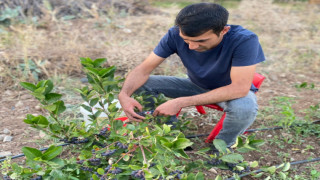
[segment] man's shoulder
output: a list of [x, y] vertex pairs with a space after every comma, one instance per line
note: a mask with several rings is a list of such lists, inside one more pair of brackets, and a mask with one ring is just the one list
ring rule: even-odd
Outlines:
[[174, 37], [172, 38], [177, 38], [175, 37], [179, 36], [179, 27], [175, 26], [171, 27], [168, 31], [168, 33], [172, 36]]
[[232, 28], [230, 28], [230, 33], [229, 31], [228, 35], [231, 40], [240, 41], [244, 41], [251, 38], [256, 37], [258, 36], [253, 32], [247, 29], [246, 29], [239, 25], [228, 25]]

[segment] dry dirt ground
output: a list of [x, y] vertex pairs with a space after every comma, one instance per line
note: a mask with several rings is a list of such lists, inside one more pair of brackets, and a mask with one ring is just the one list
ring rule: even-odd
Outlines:
[[[88, 19], [69, 21], [61, 25], [54, 22], [47, 24], [45, 28], [23, 27], [11, 27], [13, 33], [23, 35], [23, 43], [17, 43], [22, 39], [11, 40], [10, 45], [1, 45], [0, 49], [2, 61], [8, 64], [15, 60], [23, 59], [27, 51], [27, 56], [36, 59], [47, 59], [45, 66], [41, 67], [43, 76], [53, 77], [58, 86], [57, 90], [65, 95], [66, 104], [71, 107], [70, 114], [77, 112], [76, 105], [82, 100], [72, 91], [72, 87], [79, 87], [84, 85], [79, 82], [83, 76], [77, 58], [83, 56], [92, 57], [108, 57], [108, 63], [116, 65], [119, 70], [119, 75], [123, 76], [143, 59], [154, 47], [160, 38], [173, 23], [174, 17], [178, 10], [177, 5], [169, 8], [161, 9], [162, 14], [116, 17], [109, 24], [104, 21]], [[273, 118], [279, 112], [268, 112], [263, 110], [274, 106], [269, 103], [274, 97], [284, 96], [291, 97], [296, 101], [292, 104], [297, 116], [302, 117], [306, 114], [300, 111], [320, 103], [320, 22], [319, 18], [320, 7], [315, 5], [301, 4], [294, 4], [290, 6], [274, 4], [267, 0], [261, 1], [255, 1], [243, 0], [238, 7], [230, 10], [230, 24], [240, 24], [254, 31], [259, 35], [267, 60], [258, 67], [257, 71], [267, 77], [258, 94], [258, 101], [261, 113], [251, 128], [257, 128], [267, 126], [275, 126]], [[45, 114], [35, 99], [25, 91], [18, 88], [17, 84], [20, 80], [14, 78], [10, 81], [5, 81], [0, 96], [0, 135], [5, 128], [10, 129], [10, 135], [14, 137], [11, 142], [0, 142], [0, 152], [9, 151], [14, 155], [20, 154], [22, 147], [27, 146], [38, 148], [44, 147], [53, 142], [47, 140], [44, 135], [30, 128], [22, 121], [27, 114]], [[319, 149], [320, 149], [319, 137], [313, 136], [302, 138], [303, 143], [286, 143], [283, 139], [294, 139], [295, 135], [287, 131], [277, 130], [257, 133], [257, 138], [263, 139], [267, 142], [259, 152], [251, 152], [245, 155], [247, 161], [259, 161], [261, 165], [276, 165], [286, 161], [294, 161], [320, 157]], [[173, 55], [154, 74], [176, 75], [183, 76], [183, 69], [177, 57]], [[210, 111], [209, 115], [205, 116], [195, 115], [194, 121], [199, 127], [195, 134], [202, 134], [210, 131], [212, 126], [217, 120], [218, 116]], [[320, 171], [319, 163], [298, 165], [293, 167], [292, 174], [303, 175], [308, 174], [311, 170], [304, 167], [308, 166]], [[299, 89], [295, 87], [303, 82], [314, 83], [315, 87]], [[215, 177], [215, 173], [206, 172], [206, 176], [209, 180]], [[183, 111], [196, 114], [194, 108], [189, 108]], [[195, 142], [202, 147], [206, 146], [201, 139]], [[230, 174], [230, 172], [217, 171], [221, 174]]]

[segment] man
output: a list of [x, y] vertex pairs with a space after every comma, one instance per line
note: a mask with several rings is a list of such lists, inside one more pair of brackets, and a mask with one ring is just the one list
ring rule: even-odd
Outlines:
[[[161, 40], [152, 53], [128, 75], [121, 91], [119, 94], [119, 99], [123, 109], [130, 120], [137, 121], [144, 118], [133, 111], [136, 108], [142, 111], [142, 106], [137, 101], [130, 97], [136, 91], [146, 91], [155, 95], [161, 93], [168, 97], [173, 98], [157, 107], [152, 115], [156, 116], [160, 115], [169, 116], [173, 116], [182, 108], [190, 106], [210, 104], [215, 103], [224, 108], [226, 115], [222, 129], [216, 138], [224, 140], [229, 147], [233, 145], [237, 136], [245, 131], [254, 122], [258, 108], [254, 92], [258, 90], [252, 84], [253, 79], [257, 63], [264, 61], [265, 58], [257, 36], [253, 33], [237, 25], [227, 25], [227, 22], [229, 13], [225, 8], [217, 4], [211, 3], [196, 3], [188, 6], [182, 9], [176, 17], [175, 24]], [[165, 60], [164, 59], [175, 53], [178, 55], [188, 72], [188, 78], [181, 78], [166, 76], [150, 76], [151, 72]]]

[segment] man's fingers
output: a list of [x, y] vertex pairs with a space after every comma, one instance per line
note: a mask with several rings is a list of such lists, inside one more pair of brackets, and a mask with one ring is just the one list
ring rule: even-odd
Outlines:
[[132, 115], [128, 113], [127, 116], [129, 120], [129, 121], [142, 122], [142, 120], [137, 119], [132, 116]]
[[134, 118], [143, 119], [145, 119], [145, 117], [141, 116], [138, 114], [134, 112], [132, 115]]

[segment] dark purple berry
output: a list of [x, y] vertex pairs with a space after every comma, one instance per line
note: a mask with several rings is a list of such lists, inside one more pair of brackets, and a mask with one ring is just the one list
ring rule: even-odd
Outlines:
[[117, 141], [116, 146], [122, 149], [127, 149], [129, 147], [125, 145], [120, 142], [118, 142]]
[[84, 160], [80, 160], [75, 163], [79, 164], [83, 164]]
[[115, 169], [110, 172], [113, 174], [119, 174], [123, 171], [119, 168], [117, 166]]
[[215, 158], [214, 158], [210, 160], [209, 159], [208, 164], [216, 166], [217, 165], [221, 164], [222, 162], [223, 161]]
[[111, 166], [112, 165], [108, 165], [104, 170], [106, 171], [104, 172], [108, 172], [110, 170]]
[[137, 179], [144, 180], [145, 179], [145, 175], [143, 170], [139, 169], [141, 170], [136, 170], [131, 172], [131, 176], [134, 178], [139, 178]]
[[114, 150], [110, 150], [100, 154], [102, 155], [100, 156], [109, 156], [115, 153], [116, 152], [115, 148]]
[[81, 170], [86, 171], [92, 172], [94, 170], [92, 168], [86, 167], [80, 167]]

